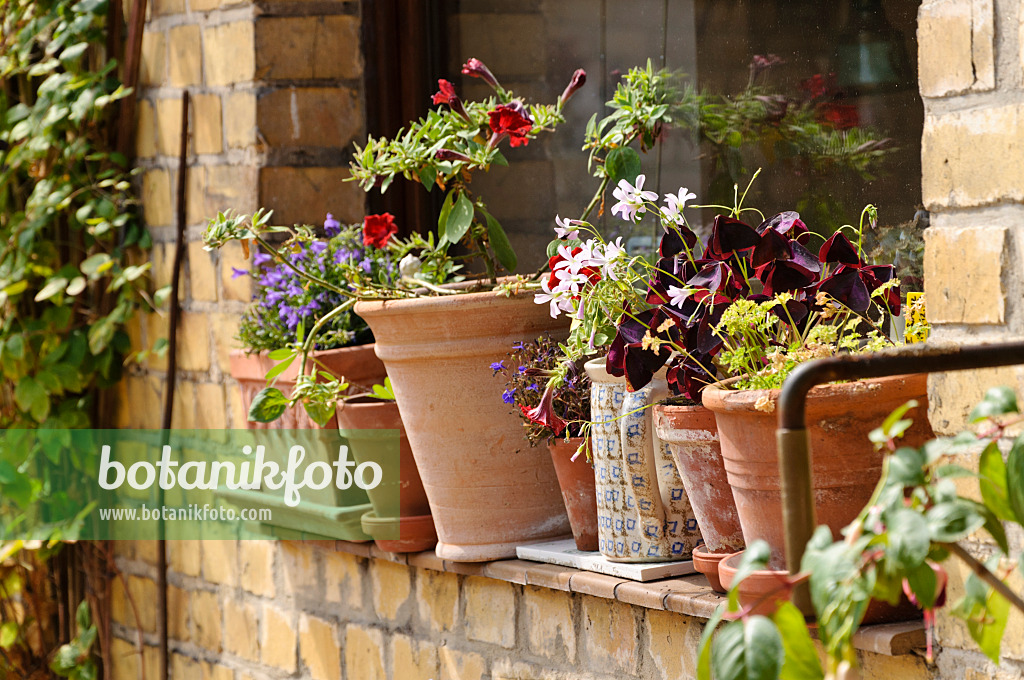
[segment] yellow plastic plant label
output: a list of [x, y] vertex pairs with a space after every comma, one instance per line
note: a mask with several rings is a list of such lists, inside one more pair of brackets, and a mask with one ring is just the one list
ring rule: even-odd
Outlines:
[[924, 294], [920, 292], [908, 292], [905, 311], [906, 330], [905, 340], [906, 344], [924, 342], [928, 336]]

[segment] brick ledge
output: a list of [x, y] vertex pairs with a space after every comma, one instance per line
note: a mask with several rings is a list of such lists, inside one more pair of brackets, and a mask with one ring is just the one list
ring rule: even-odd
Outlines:
[[[433, 551], [407, 554], [388, 553], [381, 550], [372, 542], [336, 541], [335, 550], [364, 557], [400, 563], [419, 568], [470, 576], [480, 576], [522, 585], [529, 585], [617, 600], [624, 603], [651, 609], [668, 611], [699, 618], [708, 619], [727, 598], [712, 591], [701, 574], [642, 583], [616, 577], [554, 565], [515, 559], [478, 563], [454, 562], [440, 559]], [[922, 620], [906, 622], [863, 626], [853, 638], [855, 648], [866, 652], [890, 656], [906, 655], [925, 647], [925, 632]]]

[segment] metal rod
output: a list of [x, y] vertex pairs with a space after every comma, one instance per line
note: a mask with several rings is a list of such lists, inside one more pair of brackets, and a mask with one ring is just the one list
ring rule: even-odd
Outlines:
[[[918, 373], [943, 372], [1024, 364], [1024, 342], [1017, 342], [954, 348], [924, 344], [908, 346], [897, 350], [864, 355], [845, 355], [815, 360], [798, 366], [784, 382], [779, 400], [778, 454], [781, 480], [786, 562], [790, 574], [798, 573], [806, 545], [815, 528], [810, 442], [805, 420], [806, 394], [816, 385], [833, 381]], [[794, 603], [805, 611], [810, 599], [805, 585], [794, 589]]]
[[[161, 448], [168, 443], [172, 422], [173, 406], [176, 383], [177, 357], [177, 332], [180, 316], [180, 306], [178, 298], [182, 262], [185, 248], [184, 243], [186, 226], [188, 138], [190, 99], [188, 90], [184, 90], [182, 100], [176, 214], [176, 240], [171, 283], [169, 328], [167, 388], [162, 419]], [[158, 524], [157, 559], [157, 628], [159, 648], [159, 680], [168, 680], [169, 650], [167, 588], [167, 558], [164, 522], [162, 516]], [[161, 486], [158, 491], [158, 505], [163, 506], [164, 492]]]

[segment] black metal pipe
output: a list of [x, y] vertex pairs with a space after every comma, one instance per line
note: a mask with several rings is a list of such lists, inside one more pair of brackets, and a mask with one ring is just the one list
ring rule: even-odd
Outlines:
[[[806, 545], [815, 528], [810, 442], [806, 428], [805, 411], [807, 393], [816, 385], [834, 381], [890, 376], [900, 374], [943, 372], [1024, 364], [1024, 340], [1010, 343], [957, 347], [923, 344], [906, 346], [897, 350], [861, 355], [844, 355], [816, 360], [798, 366], [784, 382], [778, 403], [779, 426], [777, 433], [787, 568], [792, 575], [798, 573]], [[806, 587], [794, 591], [794, 602], [808, 612], [809, 601]]]

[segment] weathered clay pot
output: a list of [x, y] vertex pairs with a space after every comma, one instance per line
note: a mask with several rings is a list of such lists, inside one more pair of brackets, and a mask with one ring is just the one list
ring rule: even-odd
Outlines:
[[605, 369], [605, 359], [597, 359], [584, 364], [591, 381], [592, 450], [595, 463], [595, 478], [597, 489], [599, 548], [603, 556], [612, 561], [625, 562], [655, 562], [690, 560], [692, 551], [700, 541], [698, 526], [671, 454], [655, 434], [650, 406], [668, 394], [664, 376], [657, 376], [644, 389], [628, 392], [624, 378], [611, 376]]
[[532, 293], [506, 297], [490, 291], [435, 297], [357, 303], [355, 310], [370, 326], [376, 338], [376, 353], [386, 366], [438, 531], [437, 556], [456, 561], [484, 561], [514, 557], [516, 545], [568, 535], [570, 528], [549, 453], [542, 448], [531, 448], [524, 436], [521, 421], [500, 399], [501, 390], [489, 365], [504, 359], [512, 343], [530, 341], [545, 333], [565, 337], [569, 320], [551, 318], [547, 306], [534, 304]]
[[582, 442], [582, 438], [572, 438], [567, 441], [563, 439], [555, 439], [548, 444], [577, 549], [583, 551], [598, 551], [597, 508], [596, 504], [594, 470], [593, 466], [582, 454], [575, 461], [571, 460]]
[[674, 458], [684, 487], [694, 512], [707, 552], [714, 553], [732, 553], [742, 549], [744, 543], [738, 516], [724, 465], [714, 413], [701, 406], [685, 406], [659, 405], [654, 408], [654, 424], [659, 438], [666, 443]]
[[[915, 421], [902, 440], [907, 446], [920, 446], [933, 435], [927, 419], [926, 374], [916, 374], [814, 387], [807, 396], [806, 417], [810, 437], [816, 517], [819, 524], [827, 525], [838, 539], [840, 529], [853, 520], [867, 502], [880, 478], [883, 456], [868, 439], [869, 432], [879, 426], [891, 411], [911, 399], [917, 400], [919, 406], [906, 414]], [[712, 384], [703, 391], [703, 404], [715, 413], [725, 467], [735, 501], [746, 545], [758, 539], [767, 541], [771, 549], [770, 569], [784, 569], [784, 534], [776, 438], [777, 416], [775, 410], [780, 390], [728, 390]]]
[[[373, 344], [364, 345], [312, 352], [310, 356], [318, 361], [333, 376], [347, 379], [355, 390], [364, 391], [373, 385], [383, 383], [386, 373], [384, 366], [375, 355]], [[267, 386], [266, 375], [276, 363], [267, 356], [267, 352], [248, 354], [242, 350], [232, 350], [230, 354], [231, 376], [240, 384], [243, 405], [247, 413], [256, 394]], [[247, 422], [248, 429], [309, 429], [319, 427], [309, 417], [300, 405], [286, 410], [280, 418], [270, 423]], [[277, 379], [275, 384], [287, 397], [295, 383], [300, 361], [296, 359]], [[336, 419], [332, 418], [325, 427], [337, 428]]]
[[394, 402], [365, 397], [356, 397], [339, 403], [336, 410], [338, 426], [348, 441], [351, 454], [357, 464], [373, 461], [383, 466], [383, 483], [367, 492], [374, 511], [362, 517], [362, 529], [375, 538], [378, 547], [387, 552], [415, 552], [429, 549], [437, 543], [437, 536], [432, 520], [428, 503], [397, 406]]
[[655, 429], [658, 436], [668, 447], [672, 454], [698, 524], [704, 544], [693, 552], [694, 569], [705, 575], [716, 591], [722, 592], [717, 570], [719, 562], [726, 556], [743, 548], [743, 537], [731, 488], [728, 482], [721, 452], [714, 414], [702, 406], [657, 405], [653, 410]]
[[[741, 606], [753, 606], [752, 614], [768, 616], [773, 614], [779, 603], [787, 599], [790, 593], [787, 585], [788, 571], [766, 569], [754, 571], [740, 583], [738, 592]], [[743, 552], [741, 551], [726, 556], [719, 562], [718, 571], [723, 592], [727, 592], [732, 586]]]

